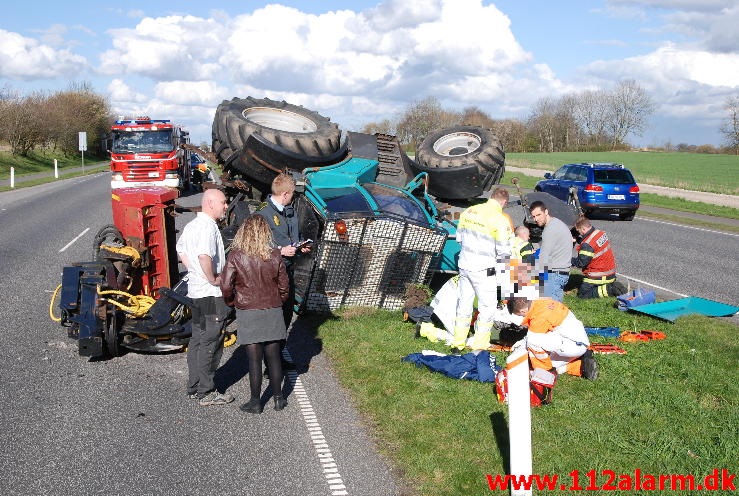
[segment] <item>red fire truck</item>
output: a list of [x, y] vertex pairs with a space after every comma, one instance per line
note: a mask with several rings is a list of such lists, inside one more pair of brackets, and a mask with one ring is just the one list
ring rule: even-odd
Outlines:
[[189, 132], [167, 120], [155, 120], [148, 117], [139, 117], [134, 119], [125, 119], [117, 120], [112, 127], [109, 139], [111, 159], [111, 185], [112, 189], [129, 187], [158, 186], [176, 188], [184, 190], [190, 187], [190, 152], [180, 146], [189, 143]]

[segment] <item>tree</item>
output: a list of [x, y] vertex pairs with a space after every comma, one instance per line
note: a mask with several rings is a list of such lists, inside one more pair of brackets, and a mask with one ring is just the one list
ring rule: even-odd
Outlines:
[[725, 145], [727, 148], [734, 149], [735, 154], [739, 155], [739, 96], [732, 96], [727, 98], [724, 108], [727, 111], [729, 115], [721, 126], [720, 131], [724, 137]]
[[415, 102], [409, 105], [405, 111], [401, 114], [397, 127], [398, 136], [401, 143], [410, 144], [415, 149], [424, 137], [434, 130], [442, 127], [442, 117], [443, 111], [439, 101], [434, 97], [428, 97], [423, 100]]
[[471, 125], [491, 129], [494, 123], [494, 122], [488, 114], [480, 109], [476, 106], [470, 106], [463, 109], [460, 121], [463, 125]]
[[606, 129], [606, 118], [608, 114], [608, 105], [609, 97], [607, 92], [602, 90], [587, 90], [577, 95], [574, 111], [574, 117], [583, 135], [585, 149], [592, 150], [604, 145], [608, 140]]
[[95, 93], [89, 84], [84, 83], [71, 86], [69, 90], [57, 92], [48, 99], [48, 134], [54, 146], [67, 154], [73, 154], [78, 152], [78, 134], [81, 130], [87, 133], [88, 141], [88, 150], [95, 150], [99, 148], [100, 137], [109, 130], [109, 120], [110, 108], [106, 99], [102, 96]]
[[555, 152], [556, 104], [551, 98], [546, 97], [538, 100], [528, 121], [528, 128], [538, 137], [539, 145], [539, 151], [546, 152]]
[[651, 99], [643, 88], [638, 85], [635, 80], [626, 80], [619, 83], [610, 94], [606, 128], [610, 131], [612, 148], [615, 149], [626, 142], [626, 137], [632, 133], [640, 136], [646, 126], [649, 116], [653, 113], [655, 106]]
[[45, 141], [44, 128], [44, 110], [45, 96], [38, 91], [28, 96], [21, 96], [16, 92], [5, 88], [0, 96], [0, 140], [7, 142], [11, 148], [11, 153], [15, 155], [27, 156], [34, 148]]
[[393, 135], [397, 132], [395, 131], [396, 125], [388, 119], [385, 119], [378, 123], [372, 122], [364, 125], [361, 131], [362, 133], [371, 134], [389, 134]]
[[507, 152], [522, 152], [526, 151], [525, 146], [527, 135], [525, 124], [520, 120], [516, 119], [506, 119], [502, 120], [497, 120], [493, 122], [490, 128], [493, 132], [500, 140]]

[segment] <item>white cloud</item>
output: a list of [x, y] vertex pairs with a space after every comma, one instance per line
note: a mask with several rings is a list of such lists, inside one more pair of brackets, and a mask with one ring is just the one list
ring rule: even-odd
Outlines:
[[228, 88], [219, 85], [213, 81], [167, 81], [156, 84], [154, 92], [155, 96], [163, 101], [173, 104], [187, 106], [208, 106], [215, 107], [224, 99], [230, 96]]
[[725, 54], [694, 50], [682, 50], [673, 45], [667, 45], [646, 55], [618, 61], [598, 62], [589, 65], [584, 69], [587, 75], [585, 79], [597, 79], [601, 87], [607, 88], [622, 79], [634, 79], [647, 90], [658, 106], [657, 113], [663, 116], [682, 119], [707, 119], [709, 123], [705, 125], [717, 129], [719, 122], [724, 116], [721, 106], [727, 96], [735, 93], [739, 87], [739, 54]]
[[136, 74], [146, 76], [156, 81], [177, 80], [195, 80], [214, 79], [219, 76], [219, 66], [217, 62], [223, 29], [213, 21], [190, 16], [169, 16], [160, 18], [145, 18], [133, 29], [114, 29], [109, 31], [114, 48], [106, 51], [100, 56], [101, 61], [100, 72], [109, 75]]
[[107, 88], [108, 94], [111, 100], [113, 107], [119, 108], [133, 102], [139, 104], [146, 101], [148, 98], [144, 93], [137, 92], [122, 80], [116, 78], [111, 81]]
[[37, 79], [52, 79], [58, 77], [73, 77], [87, 67], [87, 60], [83, 57], [72, 53], [65, 49], [58, 50], [46, 44], [41, 44], [35, 39], [24, 37], [16, 33], [0, 29], [0, 78], [24, 80]]

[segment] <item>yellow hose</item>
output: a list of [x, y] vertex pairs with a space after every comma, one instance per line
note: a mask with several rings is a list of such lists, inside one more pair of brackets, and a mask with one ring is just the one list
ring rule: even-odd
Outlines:
[[138, 250], [131, 246], [124, 246], [120, 247], [108, 246], [107, 245], [103, 248], [107, 251], [124, 255], [128, 256], [132, 258], [132, 266], [138, 266], [141, 257]]
[[128, 305], [112, 299], [108, 299], [108, 302], [122, 310], [133, 315], [135, 317], [140, 317], [144, 316], [155, 302], [155, 298], [145, 295], [132, 295], [126, 292], [117, 290], [110, 290], [100, 291], [98, 288], [98, 293], [100, 296], [113, 295], [123, 296], [128, 298]]
[[49, 315], [52, 321], [56, 322], [60, 322], [61, 320], [61, 316], [59, 317], [54, 316], [53, 311], [53, 306], [57, 296], [62, 286], [60, 283], [54, 291], [50, 302], [49, 309]]

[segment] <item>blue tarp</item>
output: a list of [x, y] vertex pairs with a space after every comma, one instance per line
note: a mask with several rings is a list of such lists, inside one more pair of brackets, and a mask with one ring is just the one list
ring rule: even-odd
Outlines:
[[588, 335], [596, 335], [606, 337], [619, 337], [621, 332], [619, 327], [585, 327], [585, 330]]
[[679, 317], [691, 314], [699, 314], [711, 317], [716, 317], [731, 316], [739, 311], [739, 307], [697, 297], [688, 297], [680, 299], [631, 307], [629, 310], [647, 314], [668, 321], [673, 322]]
[[489, 351], [480, 351], [478, 352], [472, 352], [461, 355], [446, 355], [415, 353], [410, 354], [402, 358], [402, 361], [414, 363], [419, 367], [424, 366], [435, 372], [439, 372], [452, 378], [474, 380], [481, 382], [494, 382], [495, 376], [500, 369], [495, 363], [495, 356], [491, 355]]

